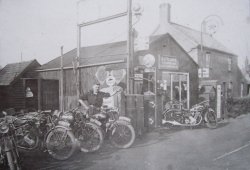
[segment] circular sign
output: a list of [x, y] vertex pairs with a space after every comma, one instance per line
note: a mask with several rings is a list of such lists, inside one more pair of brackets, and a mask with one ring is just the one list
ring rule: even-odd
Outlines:
[[142, 61], [142, 65], [146, 66], [147, 67], [152, 67], [154, 65], [155, 61], [155, 57], [154, 56], [150, 54], [146, 54], [143, 58]]

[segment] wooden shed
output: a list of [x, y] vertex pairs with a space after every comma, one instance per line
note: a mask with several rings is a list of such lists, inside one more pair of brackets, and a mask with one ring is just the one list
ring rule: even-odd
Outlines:
[[[37, 91], [37, 81], [32, 78], [36, 76], [35, 68], [40, 66], [36, 59], [31, 61], [28, 61], [16, 63], [8, 64], [3, 68], [1, 69], [0, 74], [0, 110], [9, 108], [13, 108], [17, 111], [21, 109], [24, 109], [29, 106], [30, 107], [34, 107], [32, 108], [37, 109], [38, 96]], [[27, 87], [29, 89], [26, 94]], [[30, 97], [27, 96], [28, 92]]]

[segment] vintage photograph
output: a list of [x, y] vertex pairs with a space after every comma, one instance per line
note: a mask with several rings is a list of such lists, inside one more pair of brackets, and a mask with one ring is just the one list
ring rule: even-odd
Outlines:
[[250, 170], [250, 164], [250, 0], [76, 0], [0, 0], [0, 170], [7, 170], [208, 170]]

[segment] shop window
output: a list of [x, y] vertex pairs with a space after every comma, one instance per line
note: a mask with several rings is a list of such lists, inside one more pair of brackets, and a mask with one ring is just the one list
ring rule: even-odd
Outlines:
[[210, 64], [211, 53], [210, 52], [206, 52], [205, 59], [205, 66], [206, 68], [210, 68], [211, 67]]
[[232, 58], [229, 57], [228, 60], [228, 71], [232, 71]]
[[227, 93], [228, 98], [232, 97], [233, 89], [233, 82], [229, 82], [228, 86]]
[[243, 97], [244, 93], [243, 95], [244, 91], [244, 83], [241, 83], [241, 85], [240, 96]]

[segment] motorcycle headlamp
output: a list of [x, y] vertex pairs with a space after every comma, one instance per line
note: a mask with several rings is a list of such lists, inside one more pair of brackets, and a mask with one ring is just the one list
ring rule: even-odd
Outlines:
[[7, 133], [9, 130], [8, 124], [4, 122], [1, 122], [0, 125], [0, 133]]

